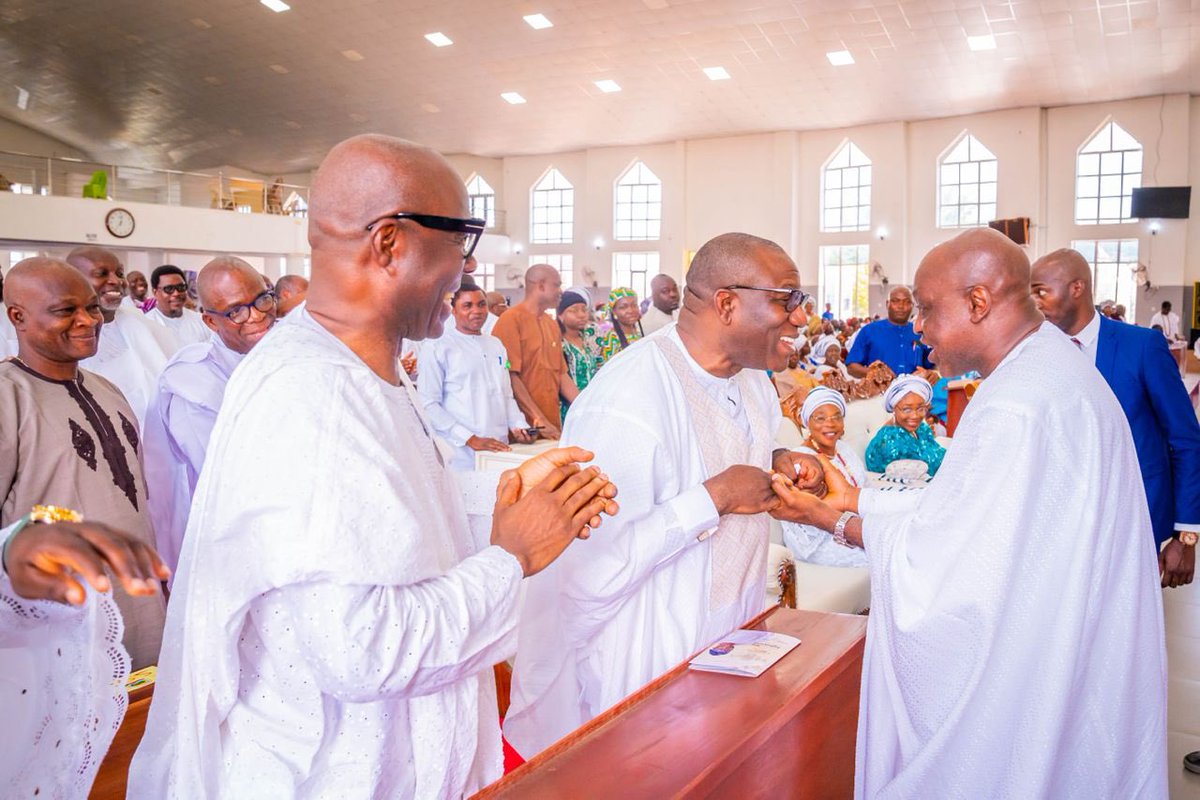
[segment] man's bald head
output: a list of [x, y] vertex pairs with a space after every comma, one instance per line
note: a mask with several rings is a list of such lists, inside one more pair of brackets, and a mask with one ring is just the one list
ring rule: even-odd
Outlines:
[[269, 289], [266, 279], [253, 267], [243, 259], [232, 256], [220, 256], [213, 259], [202, 268], [197, 277], [197, 291], [203, 311], [203, 320], [208, 328], [217, 334], [226, 347], [238, 353], [247, 354], [275, 323], [276, 307], [270, 296], [265, 294]]
[[650, 285], [651, 293], [651, 301], [658, 310], [666, 314], [671, 315], [678, 309], [680, 302], [679, 286], [673, 277], [664, 273], [660, 273], [653, 278]]
[[103, 320], [98, 300], [91, 284], [77, 268], [61, 260], [45, 257], [36, 257], [21, 261], [10, 270], [5, 281], [3, 296], [9, 318], [15, 328], [19, 345], [19, 356], [28, 366], [43, 375], [56, 379], [74, 378], [77, 363], [94, 355], [97, 349], [99, 332]]
[[976, 369], [987, 375], [1016, 344], [1043, 321], [1030, 296], [1030, 265], [1023, 250], [999, 232], [984, 228], [965, 232], [931, 250], [921, 262], [916, 275], [914, 296], [918, 311], [916, 330], [933, 350], [931, 357], [943, 372], [957, 374]]
[[241, 258], [226, 255], [217, 257], [209, 261], [198, 274], [196, 288], [201, 307], [205, 309], [219, 308], [219, 293], [222, 288], [236, 282], [245, 282], [260, 287], [259, 291], [266, 290], [266, 282], [253, 266]]
[[502, 293], [495, 291], [486, 292], [486, 299], [489, 310], [494, 316], [498, 317], [508, 310], [508, 303], [507, 299]]
[[562, 283], [561, 274], [554, 267], [547, 264], [533, 264], [526, 271], [524, 278], [525, 297], [523, 302], [540, 312], [556, 307], [562, 293]]
[[718, 289], [735, 284], [749, 284], [761, 277], [761, 263], [756, 257], [759, 253], [768, 253], [788, 258], [786, 252], [776, 243], [766, 239], [748, 234], [735, 232], [720, 235], [706, 242], [697, 252], [693, 258], [685, 279], [686, 285], [701, 297], [708, 297]]
[[1090, 320], [1094, 313], [1092, 275], [1091, 267], [1083, 256], [1074, 249], [1064, 248], [1052, 252], [1037, 260], [1033, 265], [1031, 273], [1031, 291], [1038, 308], [1046, 318], [1069, 335], [1077, 334]]
[[470, 216], [465, 184], [446, 160], [430, 148], [390, 137], [372, 134], [353, 137], [335, 146], [323, 161], [312, 183], [309, 211], [309, 240], [312, 247], [312, 268], [306, 308], [321, 324], [341, 330], [343, 342], [358, 341], [358, 352], [387, 381], [395, 377], [394, 359], [381, 351], [392, 346], [398, 351], [402, 338], [420, 340], [440, 335], [450, 310], [444, 299], [460, 284], [464, 269], [463, 234], [425, 226], [411, 218], [395, 218], [402, 213], [461, 219]]
[[285, 274], [278, 279], [273, 287], [278, 300], [277, 307], [279, 318], [284, 316], [305, 300], [309, 285], [309, 281], [301, 275]]

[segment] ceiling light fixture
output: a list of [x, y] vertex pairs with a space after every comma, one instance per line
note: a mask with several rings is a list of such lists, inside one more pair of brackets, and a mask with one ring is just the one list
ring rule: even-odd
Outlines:
[[523, 104], [527, 102], [523, 96], [516, 92], [502, 92], [501, 97], [510, 104], [516, 105], [519, 104]]
[[621, 91], [621, 87], [616, 81], [609, 79], [600, 80], [594, 81], [594, 85], [604, 93], [611, 93]]
[[274, 72], [278, 74], [285, 74], [289, 73], [289, 69], [282, 65], [278, 64], [272, 64], [269, 68]]
[[541, 13], [523, 16], [524, 21], [532, 28], [536, 30], [540, 30], [553, 27], [553, 23]]
[[852, 55], [848, 50], [826, 52], [826, 57], [831, 64], [835, 66], [844, 66], [854, 64], [855, 60]]
[[995, 50], [997, 46], [995, 36], [990, 34], [975, 36], [967, 36], [967, 43], [969, 48], [973, 51]]
[[362, 61], [365, 57], [356, 50], [351, 49], [347, 50], [341, 51], [341, 55], [349, 61]]
[[720, 66], [702, 68], [703, 72], [709, 79], [715, 81], [731, 79], [731, 76], [725, 68]]
[[212, 25], [205, 20], [201, 18], [197, 17], [190, 20], [191, 24], [197, 28], [203, 30], [212, 28]]
[[446, 35], [440, 32], [432, 32], [424, 36], [430, 43], [437, 47], [445, 47], [453, 44], [453, 41]]
[[18, 96], [17, 99], [17, 105], [20, 110], [27, 110], [30, 97], [30, 93], [25, 88], [17, 87]]
[[440, 108], [435, 104], [426, 102], [421, 104], [421, 108], [428, 113], [440, 113]]
[[260, 0], [261, 4], [265, 6], [269, 9], [277, 13], [278, 13], [290, 10], [290, 6], [281, 0]]

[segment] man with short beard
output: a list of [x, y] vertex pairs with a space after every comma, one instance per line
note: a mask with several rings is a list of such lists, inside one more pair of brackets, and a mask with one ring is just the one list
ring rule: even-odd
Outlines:
[[167, 352], [168, 358], [188, 344], [204, 342], [209, 339], [209, 332], [199, 313], [186, 307], [189, 299], [187, 278], [181, 269], [173, 265], [162, 265], [153, 271], [150, 282], [154, 293], [155, 307], [147, 313], [147, 318], [164, 330], [170, 342]]
[[204, 310], [202, 319], [211, 331], [208, 341], [187, 345], [172, 357], [158, 379], [156, 393], [150, 404], [143, 430], [150, 512], [158, 551], [172, 572], [176, 568], [192, 498], [201, 471], [227, 383], [234, 369], [276, 322], [276, 300], [262, 276], [245, 261], [235, 257], [219, 257], [207, 263], [198, 276], [198, 292]]
[[647, 335], [675, 321], [675, 315], [680, 303], [680, 295], [678, 283], [670, 276], [666, 274], [659, 274], [652, 279], [650, 285], [651, 293], [650, 304], [641, 319], [643, 332]]
[[913, 307], [913, 298], [911, 290], [904, 286], [895, 286], [889, 291], [887, 305], [888, 318], [871, 322], [859, 331], [845, 361], [847, 367], [852, 377], [861, 378], [866, 376], [868, 368], [877, 361], [882, 361], [897, 375], [912, 373], [919, 368], [931, 369], [934, 365], [929, 359], [929, 352], [913, 329], [911, 318]]
[[476, 284], [464, 282], [452, 297], [451, 306], [456, 326], [447, 328], [441, 337], [428, 341], [422, 349], [422, 368], [418, 391], [436, 434], [455, 449], [449, 466], [458, 470], [474, 469], [475, 451], [507, 451], [510, 438], [515, 442], [528, 443], [533, 439], [526, 431], [526, 421], [514, 399], [507, 366], [508, 358], [503, 343], [481, 330], [488, 315], [485, 294]]
[[147, 300], [148, 288], [148, 283], [144, 274], [139, 271], [130, 271], [126, 277], [128, 289], [128, 294], [124, 302], [129, 307], [143, 313], [149, 311], [154, 305], [153, 299]]
[[81, 361], [81, 366], [106, 378], [121, 390], [139, 422], [143, 419], [158, 376], [166, 362], [166, 346], [161, 329], [157, 330], [138, 312], [121, 304], [126, 294], [123, 266], [115, 254], [103, 248], [91, 246], [73, 249], [65, 260], [80, 272], [90, 283], [97, 295], [104, 323], [96, 355]]

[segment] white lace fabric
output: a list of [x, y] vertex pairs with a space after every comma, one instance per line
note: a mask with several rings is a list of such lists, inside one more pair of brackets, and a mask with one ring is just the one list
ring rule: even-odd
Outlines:
[[4, 727], [4, 746], [0, 748], [0, 797], [69, 800], [87, 797], [103, 759], [123, 719], [128, 704], [125, 683], [129, 673], [130, 660], [121, 642], [124, 628], [120, 614], [110, 594], [90, 590], [82, 608], [25, 599], [16, 594], [7, 576], [0, 572], [0, 714]]

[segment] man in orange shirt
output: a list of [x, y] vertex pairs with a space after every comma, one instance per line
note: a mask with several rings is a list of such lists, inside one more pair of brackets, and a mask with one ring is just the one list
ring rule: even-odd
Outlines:
[[539, 428], [542, 438], [559, 439], [560, 433], [559, 395], [571, 403], [579, 393], [568, 372], [562, 350], [561, 334], [557, 324], [546, 312], [556, 307], [562, 293], [561, 277], [557, 270], [547, 264], [534, 264], [525, 273], [525, 295], [523, 301], [511, 307], [496, 323], [492, 334], [502, 341], [508, 354], [514, 397], [531, 426]]

